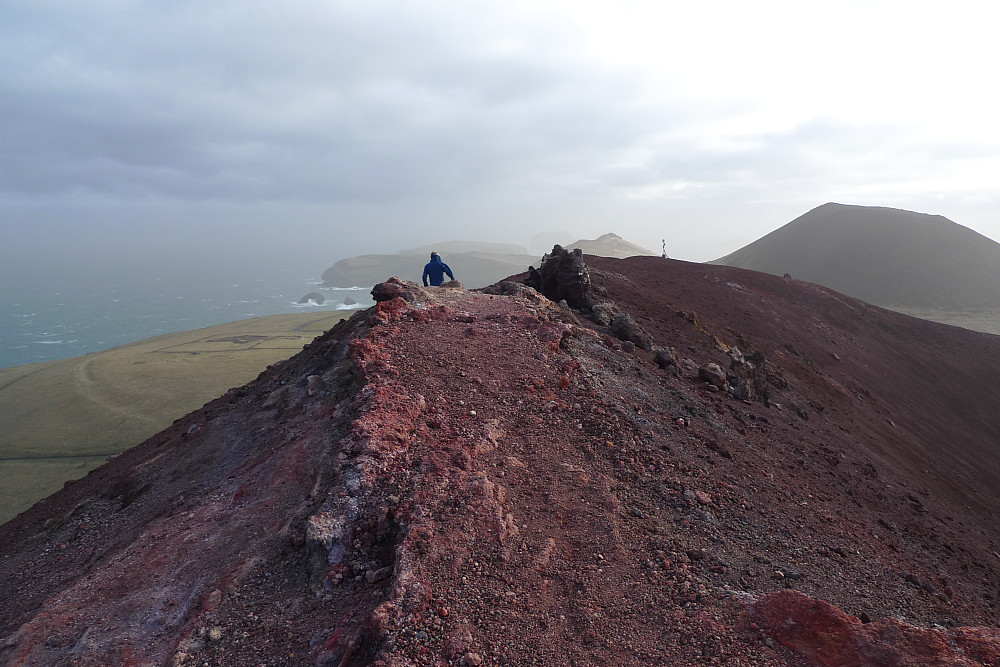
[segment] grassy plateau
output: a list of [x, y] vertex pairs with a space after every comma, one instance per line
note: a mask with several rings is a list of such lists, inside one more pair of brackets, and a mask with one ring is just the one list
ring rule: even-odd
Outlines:
[[75, 358], [0, 369], [0, 524], [61, 488], [66, 481], [79, 478], [112, 456], [139, 443], [170, 425], [173, 421], [225, 393], [252, 380], [270, 364], [287, 358], [353, 312], [329, 312], [279, 315], [249, 319], [196, 330], [167, 334]]

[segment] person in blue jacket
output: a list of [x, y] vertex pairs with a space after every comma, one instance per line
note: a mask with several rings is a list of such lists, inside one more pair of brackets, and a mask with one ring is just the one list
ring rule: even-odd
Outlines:
[[431, 286], [440, 286], [443, 281], [443, 276], [446, 273], [451, 281], [455, 279], [452, 271], [441, 259], [440, 255], [436, 252], [432, 252], [430, 256], [430, 262], [425, 265], [422, 278], [424, 286], [428, 286], [428, 279]]

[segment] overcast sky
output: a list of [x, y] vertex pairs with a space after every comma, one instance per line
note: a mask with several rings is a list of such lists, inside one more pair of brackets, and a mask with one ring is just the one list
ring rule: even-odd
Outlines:
[[589, 239], [609, 230], [657, 252], [664, 237], [669, 255], [700, 262], [727, 254], [825, 202], [889, 206], [938, 214], [1000, 240], [1000, 98], [996, 91], [998, 9], [983, 0], [937, 3], [887, 0], [666, 2], [610, 1], [239, 0], [0, 0], [0, 221], [7, 253], [120, 253], [125, 250], [300, 253], [320, 271], [337, 258], [460, 238], [529, 244], [534, 233], [551, 230]]

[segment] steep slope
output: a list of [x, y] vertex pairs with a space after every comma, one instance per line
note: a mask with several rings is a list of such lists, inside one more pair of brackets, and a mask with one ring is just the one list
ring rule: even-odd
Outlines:
[[376, 287], [378, 307], [335, 327], [296, 356], [194, 413], [0, 528], [0, 659], [10, 664], [429, 665], [616, 665], [991, 664], [1000, 657], [1000, 632], [956, 627], [995, 624], [999, 581], [1000, 425], [990, 381], [1000, 364], [1000, 339], [908, 318], [809, 284], [736, 269], [638, 257], [625, 260], [589, 258], [594, 317], [611, 326], [585, 320], [515, 283], [501, 284], [491, 295], [456, 289], [425, 290], [394, 280]]
[[747, 246], [713, 262], [780, 275], [789, 274], [795, 278], [823, 285], [871, 303], [895, 307], [938, 308], [948, 310], [1000, 307], [1000, 244], [943, 217], [887, 208], [855, 206], [828, 203], [809, 212]]
[[183, 416], [235, 386], [245, 384], [273, 362], [290, 357], [318, 335], [348, 315], [341, 312], [314, 312], [254, 318], [188, 331], [170, 333], [70, 359], [0, 369], [0, 524], [6, 521], [44, 497], [58, 490], [67, 479], [77, 479], [112, 456], [147, 439]]

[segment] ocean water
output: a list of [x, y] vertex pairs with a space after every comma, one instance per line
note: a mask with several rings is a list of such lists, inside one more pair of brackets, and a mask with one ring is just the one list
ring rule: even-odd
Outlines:
[[[3, 276], [0, 286], [0, 368], [72, 357], [106, 349], [157, 335], [209, 326], [257, 316], [313, 311], [343, 310], [373, 305], [369, 287], [323, 288], [318, 277], [300, 268], [281, 268], [266, 270], [221, 271], [216, 267], [174, 269], [138, 267], [131, 270], [107, 270], [84, 272], [43, 272]], [[298, 300], [311, 291], [324, 295], [324, 304], [297, 304]], [[353, 298], [357, 305], [348, 305]]]

